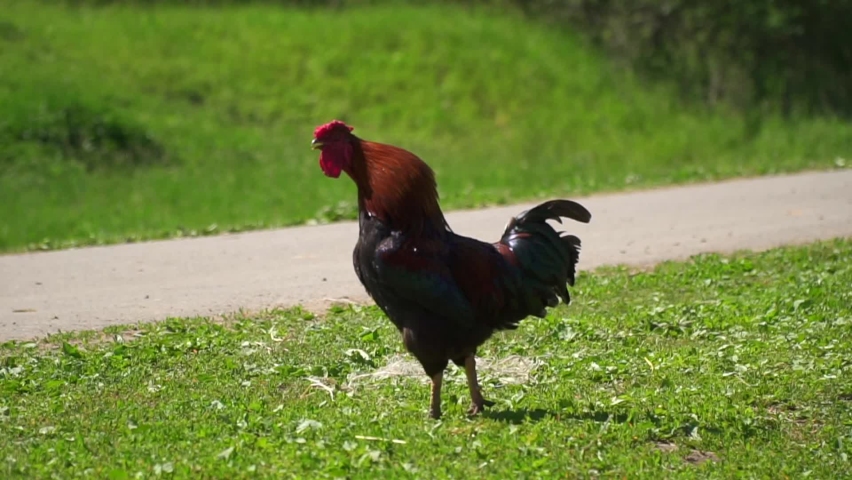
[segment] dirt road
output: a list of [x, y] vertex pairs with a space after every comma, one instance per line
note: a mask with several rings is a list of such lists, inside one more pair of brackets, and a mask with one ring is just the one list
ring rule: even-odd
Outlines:
[[[210, 315], [299, 304], [318, 310], [332, 299], [367, 300], [366, 296], [353, 271], [350, 255], [357, 237], [357, 224], [350, 222], [331, 225], [293, 228], [229, 235], [17, 255], [0, 256], [0, 341], [40, 336], [58, 331], [101, 328], [113, 324], [158, 320], [170, 316]], [[842, 236], [852, 236], [852, 170], [731, 181], [714, 184], [660, 189], [652, 191], [576, 198], [594, 214], [590, 225], [568, 222], [564, 226], [583, 240], [580, 267], [587, 270], [604, 264], [650, 264], [668, 259], [682, 259], [699, 252], [728, 252], [740, 249], [762, 249]], [[511, 216], [532, 205], [524, 205], [449, 213], [448, 220], [456, 232], [495, 241]]]

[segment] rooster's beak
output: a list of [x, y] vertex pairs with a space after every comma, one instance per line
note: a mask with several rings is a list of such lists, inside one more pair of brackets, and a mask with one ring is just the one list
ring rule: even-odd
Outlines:
[[323, 147], [323, 143], [322, 142], [317, 140], [318, 139], [313, 139], [311, 143], [312, 149], [320, 149]]

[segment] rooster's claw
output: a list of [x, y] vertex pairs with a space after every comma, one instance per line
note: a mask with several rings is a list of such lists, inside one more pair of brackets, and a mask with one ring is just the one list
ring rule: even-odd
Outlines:
[[495, 402], [483, 399], [481, 404], [473, 403], [467, 412], [469, 416], [474, 416], [479, 414], [483, 412], [486, 407], [491, 407], [495, 405]]

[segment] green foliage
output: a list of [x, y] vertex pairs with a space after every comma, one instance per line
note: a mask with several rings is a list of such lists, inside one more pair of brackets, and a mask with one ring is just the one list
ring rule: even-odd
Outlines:
[[[852, 0], [637, 0], [444, 0], [439, 3], [477, 7], [483, 5], [513, 11], [517, 9], [535, 18], [572, 32], [580, 31], [595, 44], [604, 48], [611, 57], [634, 70], [665, 83], [674, 83], [688, 101], [749, 111], [756, 123], [764, 113], [781, 113], [788, 115], [837, 114], [847, 117], [852, 116]], [[194, 0], [180, 3], [202, 7], [252, 3], [322, 7], [353, 7], [378, 4], [424, 4], [423, 0], [259, 0], [247, 2], [240, 0]], [[131, 0], [138, 5], [175, 4], [174, 0]], [[113, 4], [115, 0], [74, 0], [74, 4]]]
[[558, 2], [550, 0], [511, 0], [527, 11], [572, 29], [581, 29], [596, 43], [637, 70], [667, 81], [674, 80], [687, 98], [702, 100], [712, 105], [723, 103], [751, 112], [756, 122], [764, 112], [781, 112], [785, 115], [831, 113], [852, 117], [852, 1], [848, 0], [571, 0]]
[[550, 29], [516, 15], [449, 6], [362, 6], [345, 11], [259, 5], [200, 8], [182, 5], [79, 7], [24, 1], [6, 1], [0, 37], [0, 197], [0, 250], [6, 251], [201, 234], [353, 217], [354, 191], [348, 179], [333, 181], [322, 176], [309, 145], [313, 127], [337, 117], [351, 123], [362, 137], [396, 144], [416, 152], [435, 168], [444, 207], [457, 208], [600, 191], [813, 168], [830, 168], [852, 157], [852, 125], [833, 119], [784, 119], [768, 115], [757, 128], [747, 117], [721, 112], [711, 113], [680, 102], [665, 87], [648, 87], [628, 72], [617, 70], [573, 34]]
[[426, 417], [429, 390], [424, 373], [403, 351], [397, 330], [373, 307], [337, 307], [321, 319], [297, 309], [217, 322], [205, 319], [171, 319], [158, 323], [67, 334], [0, 346], [0, 475], [4, 478], [92, 477], [115, 478], [166, 476], [177, 478], [465, 478], [846, 478], [850, 473], [852, 407], [852, 263], [852, 240], [835, 241], [736, 256], [702, 255], [683, 263], [669, 262], [643, 274], [615, 268], [580, 275], [571, 307], [554, 309], [545, 319], [527, 319], [516, 331], [499, 334], [479, 353], [480, 376], [486, 397], [498, 403], [479, 417], [469, 420], [464, 413], [469, 402], [463, 371], [450, 367], [444, 389], [444, 416], [439, 423]]

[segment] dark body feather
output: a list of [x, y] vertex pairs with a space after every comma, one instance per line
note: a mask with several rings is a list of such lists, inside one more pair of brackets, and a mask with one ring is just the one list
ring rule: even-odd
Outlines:
[[577, 203], [566, 200], [554, 200], [540, 205], [512, 219], [499, 242], [493, 244], [458, 235], [441, 225], [428, 226], [420, 229], [416, 235], [404, 231], [361, 208], [359, 215], [360, 235], [353, 254], [355, 270], [366, 290], [400, 331], [406, 348], [416, 357], [430, 377], [445, 369], [450, 360], [461, 366], [466, 356], [470, 355], [496, 331], [517, 328], [519, 322], [530, 315], [544, 317], [547, 307], [557, 306], [560, 297], [566, 304], [571, 301], [565, 284], [574, 285], [575, 267], [579, 257], [580, 240], [574, 236], [560, 236], [546, 221], [564, 216], [583, 222], [589, 222], [590, 213]]

